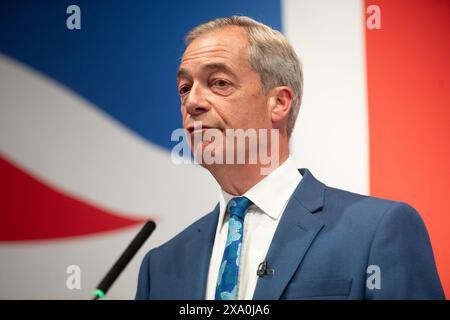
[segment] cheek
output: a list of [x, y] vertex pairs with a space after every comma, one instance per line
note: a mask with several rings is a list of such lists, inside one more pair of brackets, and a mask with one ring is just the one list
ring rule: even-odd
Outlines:
[[261, 127], [265, 125], [267, 118], [267, 106], [265, 105], [260, 93], [250, 93], [246, 92], [243, 94], [230, 97], [222, 97], [214, 99], [211, 103], [213, 106], [210, 111], [211, 113], [215, 113], [217, 117], [221, 118], [228, 126], [236, 128], [242, 128]]
[[187, 116], [187, 112], [185, 107], [182, 106], [181, 105], [180, 110], [182, 117], [183, 121]]
[[253, 95], [248, 101], [248, 105], [247, 103], [248, 108], [246, 109], [247, 113], [246, 117], [250, 120], [249, 121], [256, 125], [260, 126], [264, 124], [267, 120], [268, 117], [267, 106], [265, 102], [261, 97], [260, 95]]
[[180, 112], [181, 110], [182, 126], [184, 128], [185, 128], [187, 123], [187, 117], [188, 113], [187, 113], [185, 108], [181, 107]]

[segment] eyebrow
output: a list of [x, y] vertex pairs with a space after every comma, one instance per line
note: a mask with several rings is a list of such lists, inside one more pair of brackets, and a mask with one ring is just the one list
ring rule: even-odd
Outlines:
[[[235, 75], [227, 65], [223, 63], [213, 62], [215, 63], [209, 63], [202, 66], [201, 69], [204, 71], [222, 71], [234, 77]], [[181, 78], [185, 78], [192, 81], [192, 77], [188, 70], [185, 70], [187, 69], [181, 67], [178, 71], [176, 77], [178, 82]]]
[[181, 68], [177, 71], [176, 80], [177, 78], [177, 82], [179, 82], [181, 78], [185, 78], [191, 80], [192, 77], [191, 77], [189, 72], [185, 69], [183, 68]]

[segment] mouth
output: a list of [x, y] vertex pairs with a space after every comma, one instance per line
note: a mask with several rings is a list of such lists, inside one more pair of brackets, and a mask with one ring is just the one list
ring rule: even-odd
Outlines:
[[213, 127], [203, 125], [201, 126], [195, 126], [195, 128], [193, 125], [189, 126], [185, 129], [191, 134], [194, 133], [196, 131], [202, 131], [208, 129], [213, 129]]

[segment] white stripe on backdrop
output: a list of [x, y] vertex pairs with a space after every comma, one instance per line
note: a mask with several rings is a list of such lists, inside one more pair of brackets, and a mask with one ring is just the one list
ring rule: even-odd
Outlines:
[[327, 0], [303, 1], [283, 0], [283, 30], [300, 56], [304, 66], [304, 98], [291, 142], [292, 152], [299, 166], [310, 168], [317, 177], [327, 184], [363, 194], [368, 194], [369, 185], [367, 99], [366, 92], [363, 3], [359, 0], [337, 1]]

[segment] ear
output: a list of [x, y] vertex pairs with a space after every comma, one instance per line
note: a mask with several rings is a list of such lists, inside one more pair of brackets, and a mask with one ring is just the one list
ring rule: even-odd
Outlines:
[[273, 123], [274, 127], [280, 127], [282, 122], [286, 122], [292, 105], [293, 99], [293, 91], [289, 87], [285, 86], [279, 86], [281, 87], [276, 87], [271, 90], [270, 94], [269, 103], [272, 123]]

